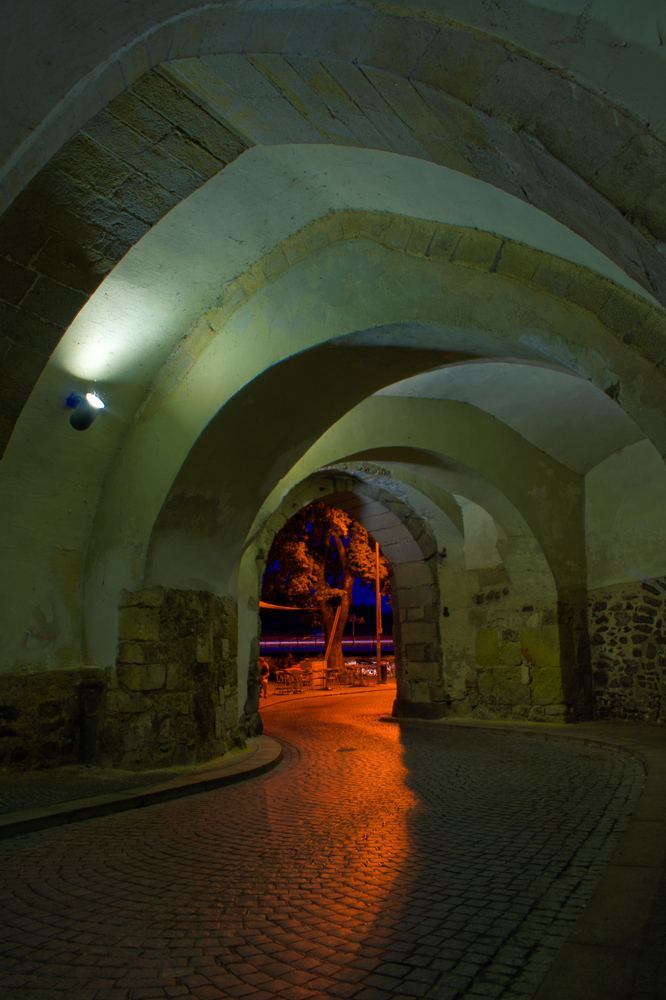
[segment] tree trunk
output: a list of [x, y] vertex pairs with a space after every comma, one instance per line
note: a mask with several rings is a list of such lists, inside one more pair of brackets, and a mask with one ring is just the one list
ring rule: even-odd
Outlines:
[[[344, 661], [342, 645], [342, 638], [345, 626], [347, 622], [352, 598], [353, 578], [345, 573], [342, 584], [343, 594], [341, 601], [341, 608], [328, 659], [328, 667], [332, 670], [342, 670], [344, 666]], [[325, 639], [327, 647], [333, 629], [337, 608], [326, 602], [322, 602], [321, 609], [322, 622], [324, 627]]]

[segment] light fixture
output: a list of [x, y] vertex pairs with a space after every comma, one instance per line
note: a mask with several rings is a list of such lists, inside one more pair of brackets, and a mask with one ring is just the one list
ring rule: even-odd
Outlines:
[[67, 399], [67, 406], [72, 409], [70, 419], [70, 423], [73, 428], [77, 430], [84, 430], [88, 429], [99, 413], [103, 409], [105, 405], [101, 398], [95, 392], [87, 392], [84, 397], [72, 392]]

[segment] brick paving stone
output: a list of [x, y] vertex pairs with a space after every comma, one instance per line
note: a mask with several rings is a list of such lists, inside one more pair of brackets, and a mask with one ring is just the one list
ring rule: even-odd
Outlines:
[[309, 981], [308, 986], [313, 990], [321, 992], [325, 992], [332, 986], [336, 985], [336, 981], [323, 977], [315, 977]]
[[[246, 984], [242, 984], [234, 986], [227, 987], [223, 995], [234, 997], [245, 998], [255, 1000], [257, 992], [254, 988], [249, 986]], [[192, 995], [196, 996], [196, 992]]]
[[337, 982], [334, 986], [329, 987], [328, 992], [331, 996], [343, 998], [343, 1000], [354, 997], [360, 992], [361, 987], [357, 984]]
[[[461, 992], [457, 987], [450, 985], [439, 984], [433, 987], [432, 987], [428, 994], [428, 1000], [459, 1000], [461, 997]], [[405, 996], [404, 1000], [408, 1000]], [[401, 996], [400, 1000], [403, 1000]]]
[[354, 995], [356, 1000], [390, 1000], [391, 995], [385, 991], [374, 987], [363, 987], [359, 992]]
[[278, 995], [283, 1000], [310, 1000], [315, 995], [315, 991], [299, 986], [294, 985], [281, 990]]
[[371, 974], [362, 981], [364, 987], [375, 987], [381, 989], [392, 991], [398, 986], [399, 981], [391, 977], [379, 974]]
[[345, 982], [356, 983], [362, 980], [366, 977], [367, 973], [363, 970], [352, 967], [338, 969], [335, 973], [332, 974], [333, 978]]
[[[6, 970], [3, 985], [11, 1000], [135, 1000], [141, 992], [165, 998], [279, 1000], [461, 1000], [496, 996], [508, 1000], [531, 996], [593, 890], [642, 787], [643, 771], [633, 758], [594, 747], [449, 727], [380, 724], [378, 714], [390, 711], [392, 690], [270, 704], [264, 711], [265, 731], [283, 741], [284, 761], [269, 775], [203, 795], [0, 843], [0, 961]], [[353, 745], [354, 755], [336, 752]]]
[[400, 988], [401, 993], [411, 997], [423, 997], [427, 995], [432, 984], [418, 981], [412, 979], [405, 981], [401, 981]]

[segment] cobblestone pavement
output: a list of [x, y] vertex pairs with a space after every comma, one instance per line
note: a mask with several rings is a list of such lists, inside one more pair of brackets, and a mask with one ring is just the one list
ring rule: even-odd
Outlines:
[[64, 801], [105, 794], [122, 793], [154, 783], [161, 783], [180, 776], [193, 768], [180, 767], [140, 772], [79, 765], [70, 765], [57, 768], [56, 780], [53, 780], [53, 772], [46, 770], [24, 773], [0, 774], [0, 816], [37, 805], [43, 806], [54, 805]]
[[392, 689], [267, 705], [265, 731], [283, 743], [286, 759], [272, 773], [227, 789], [7, 841], [0, 845], [1, 966], [0, 995], [4, 1000], [126, 1000], [238, 997], [249, 1000], [384, 1000], [496, 998], [522, 1000], [531, 997], [615, 847], [644, 783], [642, 765], [627, 755], [583, 745], [462, 729], [385, 724], [377, 716], [391, 709]]

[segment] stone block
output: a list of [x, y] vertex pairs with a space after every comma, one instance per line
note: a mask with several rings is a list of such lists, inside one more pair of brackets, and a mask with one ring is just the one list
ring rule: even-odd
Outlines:
[[81, 292], [42, 276], [31, 287], [24, 299], [22, 304], [24, 308], [49, 322], [64, 326], [68, 326], [81, 308], [86, 303], [88, 296]]
[[184, 636], [173, 641], [169, 647], [173, 657], [183, 663], [190, 663], [196, 661], [196, 636]]
[[498, 705], [530, 705], [530, 689], [522, 684], [521, 668], [517, 666], [511, 667], [503, 666], [485, 667], [478, 675], [479, 693], [481, 701]]
[[502, 276], [527, 283], [531, 281], [541, 261], [542, 255], [533, 249], [506, 239], [499, 256], [493, 266], [493, 271]]
[[433, 240], [435, 233], [435, 227], [430, 224], [426, 224], [421, 220], [414, 220], [414, 225], [410, 239], [405, 252], [421, 257], [426, 256], [427, 251]]
[[402, 538], [387, 542], [381, 546], [383, 552], [387, 559], [394, 565], [398, 563], [411, 562], [419, 558], [421, 554], [421, 550], [415, 541], [411, 538]]
[[612, 295], [614, 286], [603, 280], [596, 273], [580, 268], [576, 280], [568, 295], [569, 301], [595, 314], [601, 310]]
[[436, 638], [436, 627], [433, 622], [419, 621], [408, 621], [403, 623], [402, 628], [402, 638], [404, 643], [423, 643], [427, 644], [433, 642]]
[[157, 690], [164, 687], [166, 678], [166, 666], [162, 664], [118, 664], [118, 676], [121, 684], [133, 691]]
[[666, 240], [666, 213], [664, 207], [666, 203], [666, 184], [662, 184], [656, 186], [643, 205], [645, 223], [651, 232], [660, 240]]
[[169, 695], [169, 703], [173, 715], [186, 716], [191, 715], [191, 704], [190, 695], [184, 691]]
[[85, 186], [89, 187], [105, 197], [111, 197], [130, 173], [131, 168], [119, 158], [108, 151], [96, 141], [80, 133], [72, 139], [51, 162], [55, 167]]
[[467, 104], [473, 104], [478, 94], [485, 89], [490, 79], [494, 77], [502, 63], [507, 59], [506, 49], [494, 40], [477, 37], [456, 27], [442, 26], [426, 49], [412, 76], [437, 90], [454, 96]]
[[396, 581], [400, 589], [422, 587], [429, 586], [433, 582], [431, 574], [426, 564], [421, 561], [409, 563], [403, 563], [395, 567], [395, 573]]
[[491, 233], [471, 232], [463, 236], [456, 248], [453, 259], [456, 263], [489, 271], [497, 259], [503, 244], [501, 239]]
[[522, 662], [522, 656], [519, 642], [510, 641], [504, 643], [500, 650], [500, 664], [507, 666], [519, 666]]
[[496, 118], [501, 118], [515, 132], [519, 131], [549, 96], [558, 81], [558, 77], [548, 68], [540, 65], [533, 59], [522, 56], [514, 51], [506, 61], [502, 63], [490, 77], [479, 93], [475, 102], [476, 107]]
[[139, 692], [118, 690], [120, 691], [109, 691], [107, 698], [107, 704], [108, 708], [111, 713], [144, 713], [150, 710], [152, 706], [151, 700], [142, 696]]
[[215, 722], [214, 724], [215, 738], [220, 740], [224, 734], [224, 706], [217, 706], [215, 709]]
[[633, 334], [638, 327], [642, 324], [649, 311], [647, 304], [636, 296], [618, 289], [608, 298], [598, 313], [599, 320], [612, 331], [623, 337]]
[[144, 663], [146, 659], [144, 646], [141, 642], [131, 641], [121, 641], [118, 646], [118, 650], [117, 659], [119, 663], [129, 663], [140, 664]]
[[408, 665], [409, 679], [415, 682], [424, 681], [430, 681], [434, 682], [439, 680], [441, 675], [441, 668], [439, 663], [433, 662], [414, 661], [410, 659]]
[[178, 196], [168, 191], [148, 178], [138, 174], [134, 174], [120, 187], [115, 196], [117, 204], [122, 205], [126, 211], [136, 216], [149, 225], [153, 225], [163, 217], [179, 200]]
[[55, 234], [33, 263], [36, 269], [52, 279], [89, 294], [93, 292], [112, 267], [112, 259], [90, 250], [84, 255], [81, 250], [81, 246], [74, 241]]
[[482, 667], [499, 665], [500, 661], [497, 637], [497, 631], [494, 629], [480, 629], [476, 634], [475, 651], [476, 663]]
[[237, 693], [235, 690], [225, 697], [224, 712], [226, 730], [230, 730], [234, 728], [238, 725], [238, 719], [239, 715], [238, 710], [238, 698]]
[[425, 703], [430, 701], [430, 692], [429, 683], [426, 681], [414, 681], [410, 680], [407, 684], [407, 696], [409, 701], [421, 703]]
[[196, 661], [199, 663], [210, 663], [212, 659], [211, 640], [210, 630], [206, 630], [205, 632], [197, 634], [196, 639]]
[[555, 626], [548, 626], [535, 631], [523, 630], [520, 636], [520, 647], [522, 655], [532, 666], [543, 667], [559, 667], [560, 659], [559, 629]]
[[471, 627], [481, 628], [486, 624], [487, 612], [484, 607], [477, 607], [471, 609], [468, 613], [468, 622]]
[[18, 305], [23, 297], [31, 287], [37, 278], [37, 273], [9, 260], [0, 258], [0, 298], [14, 305]]
[[432, 588], [430, 586], [408, 587], [403, 587], [399, 583], [398, 590], [398, 604], [401, 609], [429, 606], [433, 600]]
[[535, 285], [539, 285], [551, 294], [561, 297], [568, 296], [576, 280], [577, 270], [570, 262], [561, 260], [550, 255], [544, 254], [541, 261], [535, 271], [532, 280]]
[[543, 667], [532, 672], [532, 704], [537, 705], [561, 705], [564, 700], [562, 685], [561, 668], [553, 666], [551, 667]]
[[181, 662], [170, 662], [167, 667], [166, 672], [166, 689], [170, 691], [177, 690], [185, 690], [188, 686], [188, 671]]
[[134, 607], [121, 607], [119, 611], [118, 632], [120, 640], [156, 640], [160, 638], [159, 619], [157, 609], [153, 607]]
[[408, 80], [387, 72], [364, 67], [364, 73], [394, 112], [413, 129], [436, 135], [440, 132], [440, 121]]

